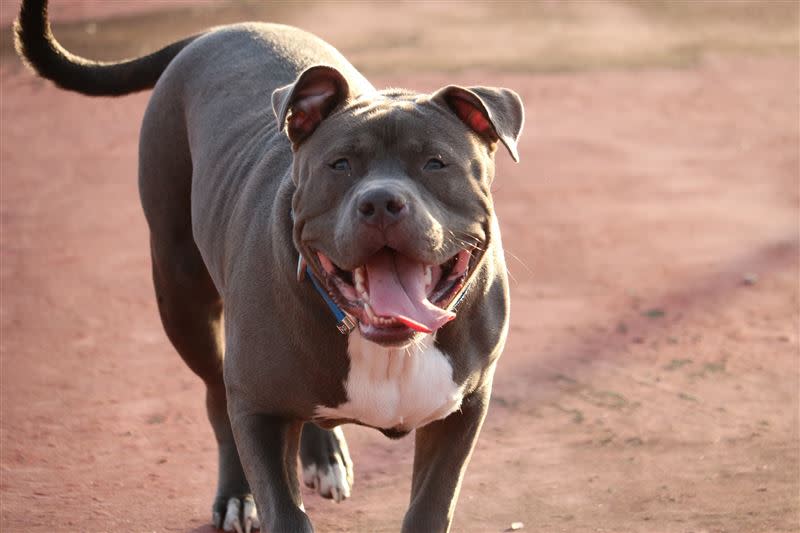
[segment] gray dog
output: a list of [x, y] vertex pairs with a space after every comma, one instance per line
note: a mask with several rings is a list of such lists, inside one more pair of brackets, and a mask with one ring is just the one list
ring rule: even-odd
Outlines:
[[488, 407], [494, 370], [507, 336], [509, 309], [506, 269], [491, 195], [496, 147], [502, 143], [515, 160], [524, 117], [520, 96], [504, 88], [447, 86], [429, 95], [394, 89], [378, 91], [330, 45], [301, 30], [281, 25], [252, 23], [226, 26], [178, 42], [147, 56], [117, 63], [97, 63], [66, 52], [51, 35], [44, 0], [24, 0], [16, 30], [18, 51], [39, 74], [65, 89], [91, 95], [118, 95], [154, 88], [141, 129], [139, 165], [140, 195], [149, 228], [155, 291], [164, 330], [184, 361], [207, 385], [206, 405], [219, 447], [219, 480], [212, 512], [215, 527], [245, 532], [261, 526], [272, 532], [310, 532], [313, 528], [301, 502], [297, 465], [299, 452], [304, 483], [338, 502], [351, 494], [352, 466], [340, 424], [355, 423], [376, 428], [393, 439], [416, 429], [411, 499], [401, 530], [408, 532], [442, 532], [450, 528], [460, 484]]

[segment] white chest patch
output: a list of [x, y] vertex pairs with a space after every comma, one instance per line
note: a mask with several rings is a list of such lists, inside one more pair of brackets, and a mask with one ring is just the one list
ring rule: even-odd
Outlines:
[[447, 357], [436, 347], [432, 336], [426, 336], [420, 344], [401, 349], [385, 348], [364, 339], [356, 328], [350, 335], [348, 349], [350, 360], [350, 369], [346, 384], [347, 401], [335, 407], [318, 406], [315, 415], [321, 419], [352, 419], [376, 428], [410, 430], [447, 416], [459, 408], [463, 397], [461, 388], [453, 382], [452, 367]]

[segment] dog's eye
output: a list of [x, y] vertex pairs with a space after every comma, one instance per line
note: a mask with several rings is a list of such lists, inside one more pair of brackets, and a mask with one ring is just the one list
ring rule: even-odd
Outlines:
[[337, 171], [349, 171], [350, 169], [349, 161], [344, 158], [340, 158], [329, 165], [330, 168]]
[[438, 158], [430, 158], [426, 163], [423, 170], [439, 170], [445, 168], [446, 165]]

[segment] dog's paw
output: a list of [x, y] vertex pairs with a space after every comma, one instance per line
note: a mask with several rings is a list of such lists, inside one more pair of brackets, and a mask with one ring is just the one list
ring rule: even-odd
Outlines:
[[302, 475], [304, 484], [326, 498], [332, 499], [338, 503], [350, 497], [353, 480], [353, 469], [344, 435], [339, 427], [329, 432], [322, 433], [321, 449], [326, 450], [328, 453], [317, 453], [303, 461], [303, 470]]
[[232, 497], [227, 500], [222, 507], [215, 507], [212, 513], [212, 519], [213, 525], [217, 528], [227, 532], [246, 533], [260, 529], [260, 524], [254, 500], [250, 494], [241, 498], [237, 497]]
[[339, 503], [350, 496], [350, 484], [345, 466], [338, 460], [330, 464], [320, 466], [313, 464], [309, 465], [303, 468], [303, 480], [306, 486], [316, 491], [323, 497], [332, 499]]

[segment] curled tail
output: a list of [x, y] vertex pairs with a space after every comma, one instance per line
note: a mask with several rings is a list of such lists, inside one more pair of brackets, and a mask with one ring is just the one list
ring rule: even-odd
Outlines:
[[93, 96], [117, 96], [152, 88], [173, 58], [199, 35], [193, 36], [171, 44], [155, 52], [138, 58], [116, 62], [97, 62], [73, 54], [62, 47], [52, 34], [47, 15], [47, 0], [22, 0], [19, 16], [14, 26], [15, 44], [18, 54], [42, 77], [52, 81], [61, 88]]

